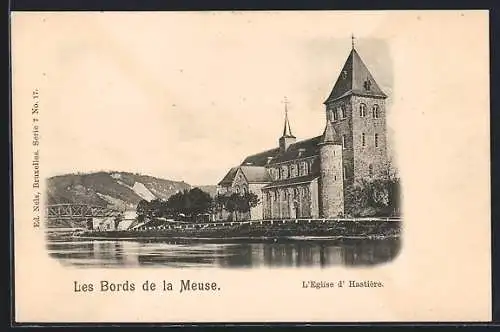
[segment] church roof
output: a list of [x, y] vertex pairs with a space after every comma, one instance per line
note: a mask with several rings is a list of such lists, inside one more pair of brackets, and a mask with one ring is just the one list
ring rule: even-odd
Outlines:
[[268, 172], [266, 168], [261, 166], [248, 166], [243, 165], [231, 168], [221, 181], [217, 185], [231, 185], [238, 171], [240, 169], [248, 183], [267, 183], [272, 181]]
[[224, 185], [224, 184], [228, 185], [232, 184], [233, 181], [236, 174], [238, 170], [238, 167], [234, 167], [230, 169], [224, 177], [218, 184], [219, 185]]
[[310, 174], [305, 176], [295, 177], [277, 181], [275, 181], [264, 187], [262, 188], [265, 189], [279, 187], [288, 186], [303, 183], [309, 183], [318, 178], [320, 176], [317, 174]]
[[329, 96], [325, 102], [325, 104], [332, 101], [351, 94], [367, 96], [372, 96], [386, 98], [387, 96], [380, 88], [376, 82], [368, 69], [355, 49], [353, 48], [348, 57], [336, 82]]
[[240, 168], [246, 179], [248, 183], [267, 183], [272, 181], [268, 172], [266, 168], [265, 167], [255, 166], [240, 166]]
[[287, 150], [281, 153], [279, 147], [246, 157], [241, 165], [250, 166], [266, 166], [264, 165], [279, 163], [307, 157], [315, 156], [319, 154], [319, 148], [318, 144], [323, 136], [315, 137], [297, 142], [290, 145]]
[[275, 157], [271, 160], [270, 164], [279, 163], [289, 161], [296, 159], [309, 157], [314, 156], [319, 154], [319, 148], [318, 143], [320, 142], [321, 136], [317, 136], [309, 139], [300, 141], [292, 144], [282, 153], [277, 153]]
[[246, 157], [242, 163], [242, 165], [264, 166], [264, 165], [268, 164], [268, 158], [273, 158], [280, 152], [279, 148], [275, 148], [270, 150], [265, 151]]

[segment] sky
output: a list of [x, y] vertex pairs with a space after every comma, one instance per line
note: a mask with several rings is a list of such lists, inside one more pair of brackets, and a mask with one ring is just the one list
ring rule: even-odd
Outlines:
[[52, 161], [47, 176], [76, 172], [107, 170], [136, 172], [196, 184], [216, 184], [232, 166], [239, 164], [245, 156], [276, 147], [283, 128], [284, 107], [283, 100], [287, 96], [291, 130], [299, 141], [322, 133], [325, 123], [324, 103], [351, 49], [351, 34], [355, 35], [355, 47], [374, 77], [391, 101], [393, 78], [390, 49], [387, 39], [377, 33], [377, 27], [383, 23], [384, 16], [379, 14], [302, 13], [282, 12], [227, 13], [207, 12], [203, 13], [152, 13], [137, 15], [127, 13], [47, 14], [36, 33], [43, 35], [43, 45], [40, 51], [45, 84], [41, 97], [44, 111], [42, 118], [42, 158]]

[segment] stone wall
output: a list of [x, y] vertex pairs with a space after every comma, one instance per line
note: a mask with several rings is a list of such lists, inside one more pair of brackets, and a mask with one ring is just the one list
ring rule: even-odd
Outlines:
[[285, 187], [274, 188], [270, 188], [263, 190], [263, 198], [264, 204], [263, 219], [275, 219], [286, 218], [284, 219], [308, 218], [312, 217], [311, 213], [313, 209], [312, 196], [314, 194], [311, 190], [310, 184], [298, 184]]
[[[326, 106], [327, 120], [331, 121], [336, 134], [336, 139], [335, 143], [342, 145], [342, 137], [344, 137], [344, 143], [342, 151], [343, 169], [343, 175], [347, 183], [351, 183], [354, 179], [354, 161], [353, 138], [353, 106], [351, 103], [351, 96], [348, 96], [332, 102]], [[339, 111], [342, 107], [345, 108], [345, 113], [346, 117], [342, 118], [340, 114], [337, 116], [337, 120], [334, 120], [333, 111], [339, 113]]]
[[[387, 154], [387, 143], [386, 120], [385, 99], [379, 98], [354, 96], [352, 100], [353, 109], [358, 111], [353, 112], [353, 141], [354, 163], [354, 180], [367, 179], [381, 177], [386, 174], [388, 165]], [[365, 104], [366, 112], [365, 117], [361, 117], [359, 111], [361, 104]], [[375, 118], [373, 112], [374, 107], [378, 107], [378, 118]], [[377, 134], [377, 146], [375, 146], [375, 134]], [[363, 143], [363, 133], [365, 138]]]
[[321, 171], [319, 179], [319, 193], [320, 197], [319, 202], [319, 216], [322, 218], [332, 218], [344, 214], [344, 200], [342, 150], [342, 146], [331, 144], [323, 144], [320, 149]]

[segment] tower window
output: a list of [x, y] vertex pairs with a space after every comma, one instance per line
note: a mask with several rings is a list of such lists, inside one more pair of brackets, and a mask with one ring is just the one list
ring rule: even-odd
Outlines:
[[371, 82], [368, 78], [366, 81], [365, 79], [364, 86], [365, 90], [370, 91], [371, 87]]
[[340, 108], [341, 118], [346, 118], [346, 109], [345, 105], [342, 105]]
[[378, 138], [379, 138], [378, 134], [375, 134], [374, 139], [375, 137], [374, 143], [375, 141], [375, 147], [378, 147]]
[[369, 166], [369, 171], [368, 169], [369, 173], [369, 177], [373, 177], [373, 166], [371, 163]]
[[373, 118], [379, 118], [379, 106], [376, 104], [375, 104], [372, 109], [373, 114]]
[[335, 174], [334, 179], [335, 182], [337, 180], [337, 176]]
[[342, 148], [345, 149], [346, 149], [346, 139], [345, 135], [342, 135]]
[[362, 103], [361, 103], [359, 107], [359, 111], [360, 117], [365, 117], [366, 115], [366, 104]]
[[362, 145], [363, 147], [366, 146], [366, 140], [365, 133], [362, 133]]
[[331, 110], [333, 117], [333, 121], [337, 121], [338, 119], [338, 114], [334, 108], [333, 110]]
[[346, 180], [347, 178], [347, 170], [345, 166], [343, 168], [343, 179]]

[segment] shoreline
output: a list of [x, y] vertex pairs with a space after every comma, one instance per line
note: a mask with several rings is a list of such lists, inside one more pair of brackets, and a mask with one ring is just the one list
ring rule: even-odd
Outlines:
[[401, 224], [400, 220], [381, 220], [367, 219], [363, 220], [349, 221], [345, 220], [339, 221], [334, 220], [330, 221], [319, 220], [302, 222], [298, 220], [288, 220], [269, 222], [261, 221], [245, 222], [211, 223], [190, 224], [182, 226], [143, 227], [135, 230], [85, 230], [73, 233], [72, 236], [76, 238], [89, 239], [138, 240], [148, 240], [177, 239], [199, 241], [234, 241], [238, 242], [245, 241], [271, 241], [284, 240], [288, 241], [361, 239], [377, 239], [400, 238]]

